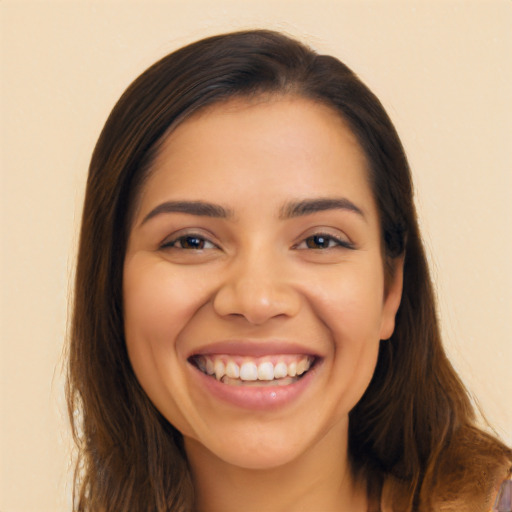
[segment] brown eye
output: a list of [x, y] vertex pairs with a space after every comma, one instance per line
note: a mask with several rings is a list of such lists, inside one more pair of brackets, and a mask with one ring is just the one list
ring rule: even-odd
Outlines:
[[298, 250], [310, 250], [308, 249], [317, 250], [342, 249], [355, 249], [354, 244], [350, 241], [343, 237], [339, 237], [326, 233], [316, 233], [305, 238], [298, 244], [294, 248]]
[[176, 242], [182, 249], [204, 249], [206, 242], [204, 239], [196, 236], [188, 236], [182, 237]]
[[190, 234], [192, 235], [184, 235], [167, 242], [162, 245], [163, 250], [169, 248], [181, 250], [200, 250], [211, 249], [217, 247], [211, 242], [202, 236]]
[[307, 248], [312, 249], [326, 249], [333, 246], [338, 244], [332, 237], [324, 235], [313, 235], [315, 236], [308, 237], [305, 241]]
[[308, 237], [300, 244], [297, 247], [297, 249], [307, 249], [322, 250], [338, 248], [342, 248], [353, 249], [354, 245], [347, 240], [332, 236], [333, 235], [319, 233]]

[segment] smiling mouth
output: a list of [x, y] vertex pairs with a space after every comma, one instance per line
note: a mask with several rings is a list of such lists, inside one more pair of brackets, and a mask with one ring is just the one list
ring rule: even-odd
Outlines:
[[232, 386], [286, 386], [292, 384], [305, 376], [315, 364], [316, 357], [308, 355], [287, 355], [257, 358], [245, 357], [235, 357], [227, 355], [207, 355], [203, 354], [189, 357], [189, 362], [204, 374], [209, 376], [224, 384]]

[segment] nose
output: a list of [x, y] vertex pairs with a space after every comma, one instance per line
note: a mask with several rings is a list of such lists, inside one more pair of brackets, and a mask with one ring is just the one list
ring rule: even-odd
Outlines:
[[236, 317], [243, 318], [251, 324], [260, 325], [273, 318], [280, 317], [294, 317], [298, 312], [301, 304], [300, 295], [286, 276], [287, 272], [277, 260], [259, 253], [250, 255], [232, 263], [224, 276], [213, 301], [213, 305], [217, 314], [224, 317]]

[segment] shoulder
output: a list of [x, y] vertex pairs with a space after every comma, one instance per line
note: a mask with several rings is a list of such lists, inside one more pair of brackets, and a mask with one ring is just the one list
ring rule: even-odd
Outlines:
[[506, 480], [504, 480], [500, 487], [494, 502], [494, 506], [493, 510], [497, 512], [512, 512], [512, 471], [510, 471], [508, 476]]
[[[422, 491], [418, 512], [489, 512], [493, 511], [504, 512], [512, 512], [512, 481], [510, 468], [501, 467], [497, 470], [495, 475], [490, 478], [485, 486], [477, 485], [475, 489], [468, 485], [457, 489], [444, 487], [427, 490], [430, 494], [427, 498], [426, 492]], [[413, 512], [413, 505], [409, 497], [408, 484], [392, 477], [386, 480], [382, 490], [380, 512]]]
[[461, 430], [452, 441], [440, 455], [431, 478], [427, 479], [421, 493], [421, 503], [427, 504], [424, 511], [455, 512], [487, 512], [491, 510], [501, 484], [510, 474], [512, 466], [512, 451], [499, 441], [488, 434], [475, 428]]
[[[458, 432], [444, 448], [439, 455], [431, 460], [426, 469], [419, 495], [418, 512], [490, 512], [496, 500], [500, 487], [504, 481], [511, 476], [512, 462], [512, 451], [493, 437], [475, 428], [467, 428]], [[410, 512], [413, 506], [411, 496], [411, 483], [388, 476], [384, 482], [381, 499], [381, 512]]]

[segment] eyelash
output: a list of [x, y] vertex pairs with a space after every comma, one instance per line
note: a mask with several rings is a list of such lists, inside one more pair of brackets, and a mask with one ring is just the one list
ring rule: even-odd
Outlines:
[[[354, 244], [346, 240], [327, 233], [316, 233], [307, 237], [299, 243], [292, 247], [293, 249], [304, 250], [308, 249], [315, 250], [326, 250], [338, 248], [353, 249], [355, 248]], [[162, 244], [161, 249], [197, 250], [206, 250], [214, 248], [216, 249], [219, 247], [203, 236], [198, 234], [191, 233], [180, 236]], [[327, 247], [313, 247], [307, 242], [312, 240], [314, 244], [316, 239], [317, 246], [327, 242]], [[195, 241], [192, 245], [188, 247], [178, 246], [178, 244], [186, 242], [188, 239], [188, 242]], [[299, 247], [305, 243], [307, 247]], [[208, 244], [212, 247], [203, 247]]]

